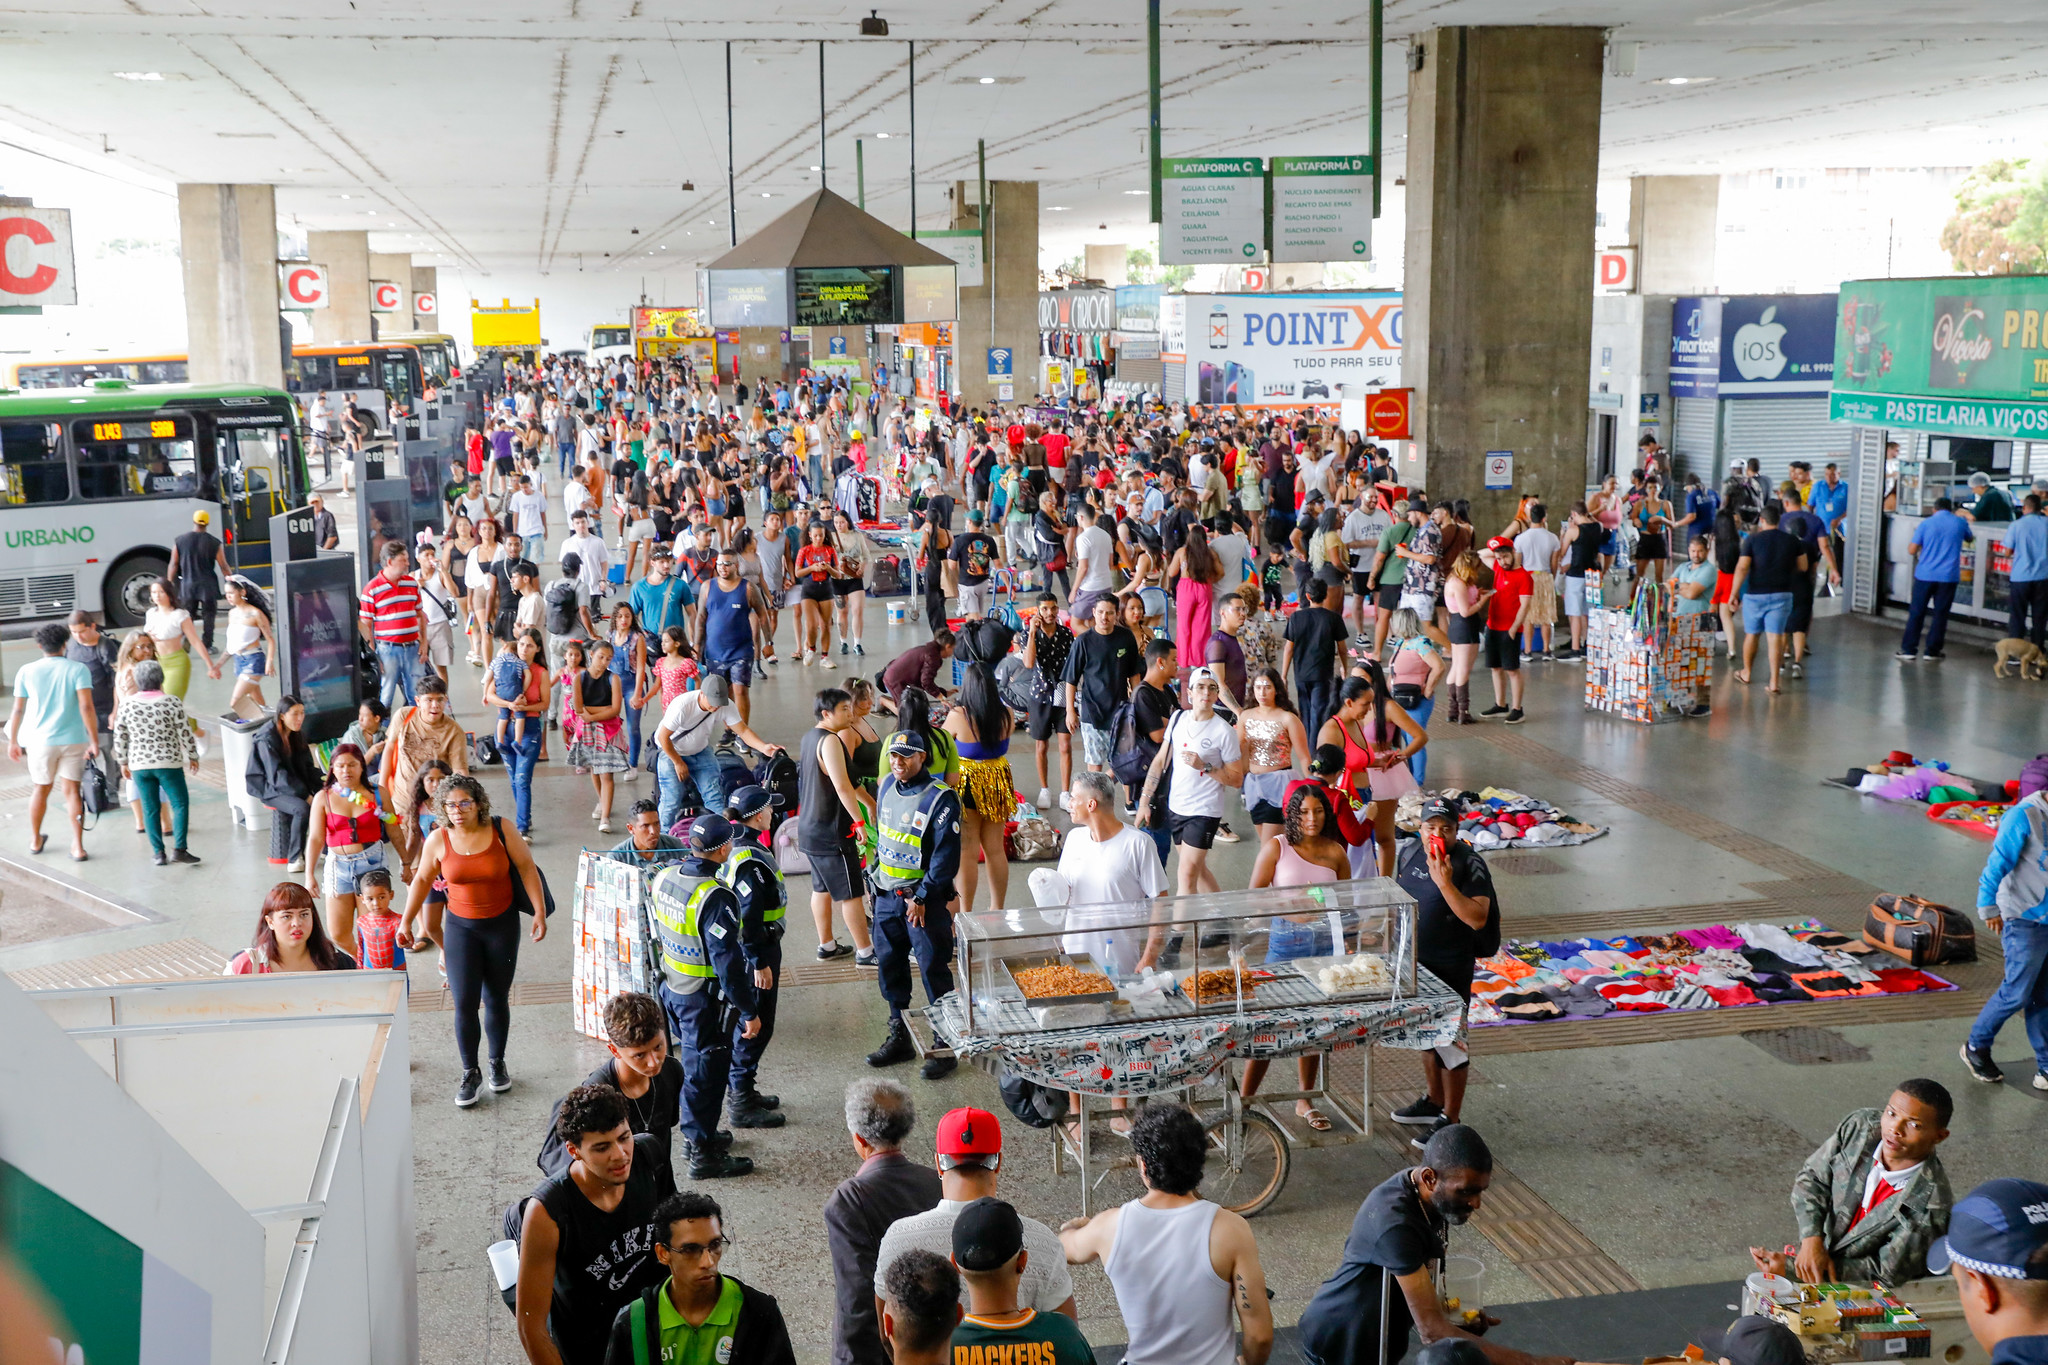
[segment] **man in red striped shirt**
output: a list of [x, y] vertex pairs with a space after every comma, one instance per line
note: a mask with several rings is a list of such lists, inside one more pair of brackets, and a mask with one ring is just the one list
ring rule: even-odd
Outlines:
[[359, 623], [363, 638], [373, 643], [382, 673], [380, 696], [386, 707], [396, 708], [395, 696], [402, 692], [406, 705], [414, 704], [417, 673], [427, 658], [428, 646], [418, 584], [409, 574], [409, 557], [404, 545], [395, 541], [384, 545], [381, 571], [367, 582], [361, 595]]

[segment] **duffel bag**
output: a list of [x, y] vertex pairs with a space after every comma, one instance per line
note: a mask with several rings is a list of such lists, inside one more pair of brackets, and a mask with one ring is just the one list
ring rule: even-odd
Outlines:
[[1869, 945], [1898, 957], [1915, 968], [1951, 962], [1976, 961], [1975, 925], [1966, 914], [1918, 896], [1886, 894], [1878, 895], [1868, 909], [1862, 937]]

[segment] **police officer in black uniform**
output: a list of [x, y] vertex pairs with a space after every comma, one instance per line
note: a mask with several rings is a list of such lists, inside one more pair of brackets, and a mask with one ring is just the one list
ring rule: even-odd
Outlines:
[[732, 1039], [732, 1066], [728, 1082], [731, 1120], [735, 1128], [783, 1127], [778, 1096], [759, 1092], [756, 1083], [760, 1061], [774, 1033], [782, 963], [782, 942], [787, 895], [778, 861], [768, 845], [766, 832], [781, 798], [754, 784], [736, 789], [727, 800], [726, 815], [735, 828], [733, 848], [718, 872], [720, 881], [736, 893], [743, 909], [740, 951], [759, 997], [758, 1031], [748, 1037], [736, 1032]]
[[739, 895], [718, 877], [734, 841], [734, 827], [721, 816], [706, 814], [691, 826], [690, 856], [653, 878], [651, 919], [656, 933], [661, 979], [658, 994], [667, 1015], [683, 1071], [682, 1126], [690, 1148], [690, 1178], [700, 1180], [745, 1175], [754, 1170], [752, 1159], [734, 1156], [716, 1129], [731, 1064], [731, 1037], [750, 1037], [760, 1031], [759, 999], [740, 947], [744, 917]]
[[[873, 929], [880, 991], [891, 1008], [888, 1038], [866, 1058], [871, 1067], [884, 1067], [912, 1059], [916, 1050], [901, 1014], [911, 1003], [910, 956], [914, 950], [930, 1002], [952, 991], [954, 877], [960, 862], [960, 800], [952, 788], [935, 780], [926, 769], [927, 749], [921, 735], [900, 729], [890, 738], [886, 751], [891, 773], [882, 779], [877, 796], [878, 849], [869, 877], [875, 892]], [[955, 1058], [935, 1055], [927, 1058], [920, 1072], [926, 1080], [937, 1080], [956, 1068]]]

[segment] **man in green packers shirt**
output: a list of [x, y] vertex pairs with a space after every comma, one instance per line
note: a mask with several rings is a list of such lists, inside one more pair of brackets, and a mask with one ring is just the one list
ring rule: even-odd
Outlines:
[[1095, 1355], [1074, 1320], [1061, 1313], [1044, 1313], [1019, 1306], [1019, 1283], [1027, 1261], [1023, 1222], [1012, 1205], [994, 1197], [982, 1197], [966, 1205], [957, 1215], [952, 1228], [953, 1262], [969, 1292], [969, 1309], [951, 1336], [953, 1365], [974, 1361], [1030, 1361], [1037, 1365], [1093, 1365]]
[[610, 1334], [603, 1365], [795, 1365], [795, 1355], [776, 1299], [720, 1272], [720, 1261], [727, 1246], [719, 1204], [708, 1196], [692, 1191], [673, 1195], [654, 1210], [655, 1258], [670, 1270], [669, 1277], [619, 1310]]

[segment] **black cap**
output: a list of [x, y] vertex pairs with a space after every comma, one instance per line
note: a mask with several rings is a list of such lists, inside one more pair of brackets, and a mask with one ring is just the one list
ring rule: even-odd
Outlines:
[[1011, 1204], [993, 1197], [982, 1197], [968, 1204], [956, 1217], [952, 1232], [953, 1259], [961, 1270], [982, 1272], [998, 1269], [1013, 1259], [1023, 1247], [1023, 1226], [1021, 1218]]
[[1446, 793], [1432, 797], [1422, 803], [1419, 814], [1419, 820], [1426, 821], [1433, 818], [1446, 818], [1455, 825], [1460, 817], [1460, 805], [1454, 797]]
[[780, 808], [786, 804], [786, 798], [757, 785], [747, 785], [737, 789], [728, 797], [726, 808], [728, 817], [744, 820], [771, 806]]
[[1726, 1332], [1704, 1344], [1707, 1357], [1723, 1357], [1732, 1365], [1805, 1365], [1806, 1356], [1797, 1335], [1781, 1322], [1761, 1316], [1744, 1316], [1736, 1320]]

